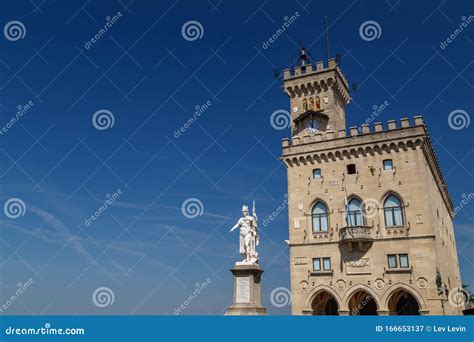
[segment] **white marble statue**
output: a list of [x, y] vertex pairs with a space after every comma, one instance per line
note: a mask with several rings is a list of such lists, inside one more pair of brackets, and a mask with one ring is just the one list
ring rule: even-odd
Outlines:
[[235, 226], [231, 228], [230, 232], [234, 231], [235, 229], [240, 228], [239, 251], [243, 258], [241, 264], [258, 264], [258, 254], [255, 247], [259, 245], [258, 222], [255, 206], [255, 200], [253, 203], [253, 208], [252, 217], [249, 213], [248, 207], [244, 205], [242, 209], [243, 216], [240, 218]]

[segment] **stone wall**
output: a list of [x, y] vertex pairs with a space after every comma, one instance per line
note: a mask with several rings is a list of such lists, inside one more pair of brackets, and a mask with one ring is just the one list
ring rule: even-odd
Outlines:
[[[289, 228], [291, 267], [292, 314], [303, 314], [311, 311], [311, 300], [323, 289], [335, 298], [342, 313], [347, 312], [349, 299], [354, 291], [363, 290], [373, 297], [381, 314], [389, 313], [389, 298], [397, 291], [402, 289], [416, 298], [422, 314], [460, 314], [459, 310], [451, 306], [446, 300], [446, 293], [439, 294], [435, 278], [438, 269], [448, 289], [460, 287], [461, 283], [451, 215], [452, 205], [430, 142], [428, 134], [421, 117], [416, 117], [412, 127], [407, 119], [402, 119], [399, 128], [393, 120], [388, 123], [388, 128], [385, 132], [379, 122], [372, 128], [366, 126], [361, 133], [352, 128], [347, 136], [344, 129], [337, 132], [326, 132], [283, 140], [283, 161], [288, 168]], [[369, 239], [355, 239], [353, 243], [342, 242], [341, 235], [345, 224], [345, 206], [346, 192], [347, 198], [356, 197], [364, 201], [366, 208], [366, 220], [363, 234], [368, 233]], [[394, 194], [402, 201], [405, 225], [396, 227], [385, 227], [383, 202], [389, 194]], [[313, 233], [311, 212], [314, 205], [319, 200], [328, 207], [329, 227], [327, 232]], [[387, 254], [408, 254], [410, 268], [401, 270], [388, 270]], [[331, 257], [332, 272], [312, 272], [312, 257]], [[394, 169], [383, 170], [384, 159], [392, 159]], [[355, 164], [356, 174], [347, 174], [347, 164]], [[313, 171], [317, 168], [321, 169], [321, 178], [313, 180]]]

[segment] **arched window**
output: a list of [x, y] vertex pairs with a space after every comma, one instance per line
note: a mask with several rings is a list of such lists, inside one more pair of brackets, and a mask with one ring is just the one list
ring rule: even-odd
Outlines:
[[303, 107], [304, 111], [307, 111], [308, 109], [308, 104], [307, 99], [303, 99]]
[[311, 98], [309, 100], [309, 108], [310, 110], [314, 110], [315, 109], [314, 104], [314, 100], [315, 99]]
[[313, 232], [317, 232], [328, 231], [328, 211], [326, 206], [321, 202], [317, 202], [314, 206], [312, 210], [312, 220]]
[[403, 211], [400, 199], [394, 195], [389, 195], [384, 202], [384, 206], [385, 226], [403, 226], [404, 222]]
[[349, 226], [362, 226], [365, 224], [365, 220], [364, 215], [363, 206], [362, 202], [358, 199], [356, 198], [352, 198], [348, 203], [348, 209], [346, 217], [348, 227]]

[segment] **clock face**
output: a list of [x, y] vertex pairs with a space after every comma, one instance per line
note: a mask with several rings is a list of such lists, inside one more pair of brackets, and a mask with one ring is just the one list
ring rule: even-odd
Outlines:
[[309, 120], [306, 124], [306, 128], [307, 132], [312, 133], [316, 133], [320, 128], [320, 122], [317, 120]]

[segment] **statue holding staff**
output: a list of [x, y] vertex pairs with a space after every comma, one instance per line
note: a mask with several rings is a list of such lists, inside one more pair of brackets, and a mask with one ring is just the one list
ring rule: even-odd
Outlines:
[[243, 216], [239, 219], [235, 226], [232, 227], [230, 231], [231, 232], [240, 227], [239, 247], [239, 251], [243, 258], [242, 263], [249, 263], [258, 264], [258, 252], [256, 251], [256, 247], [259, 243], [258, 222], [255, 205], [255, 200], [253, 203], [253, 208], [252, 217], [249, 213], [248, 207], [245, 204], [242, 208], [242, 212]]

